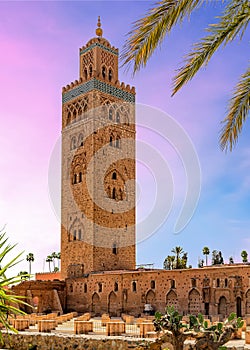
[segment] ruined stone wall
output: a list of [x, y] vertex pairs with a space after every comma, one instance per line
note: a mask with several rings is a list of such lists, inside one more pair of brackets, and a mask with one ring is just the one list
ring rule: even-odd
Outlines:
[[117, 339], [110, 337], [108, 338], [104, 337], [101, 339], [92, 339], [86, 336], [69, 336], [49, 334], [38, 334], [40, 333], [31, 334], [20, 333], [18, 334], [13, 334], [10, 336], [3, 333], [3, 338], [4, 342], [3, 346], [5, 349], [18, 350], [26, 350], [31, 348], [29, 346], [33, 345], [33, 346], [37, 345], [36, 350], [70, 350], [81, 349], [90, 350], [97, 349], [108, 350], [113, 349], [113, 350], [142, 349], [140, 344], [144, 346], [152, 341], [148, 340], [133, 340]]
[[85, 312], [90, 311], [94, 314], [98, 315], [107, 312], [114, 316], [118, 316], [123, 312], [138, 316], [143, 312], [145, 304], [151, 304], [155, 310], [159, 310], [164, 312], [166, 305], [173, 305], [181, 312], [185, 314], [191, 313], [196, 315], [200, 312], [204, 314], [225, 316], [233, 312], [240, 314], [245, 315], [250, 313], [250, 266], [242, 266], [231, 266], [181, 270], [119, 271], [90, 274], [82, 278], [71, 278], [66, 280], [67, 292], [67, 307], [70, 311], [75, 310], [81, 312]]

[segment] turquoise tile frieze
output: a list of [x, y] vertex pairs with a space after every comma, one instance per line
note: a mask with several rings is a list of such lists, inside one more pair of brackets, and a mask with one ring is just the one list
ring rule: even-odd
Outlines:
[[109, 52], [118, 56], [118, 52], [99, 43], [94, 43], [85, 49], [81, 51], [80, 50], [80, 55], [81, 55], [87, 52], [97, 46], [103, 49], [104, 50]]
[[89, 92], [93, 90], [98, 90], [104, 93], [109, 94], [113, 96], [123, 100], [127, 102], [131, 102], [131, 103], [135, 102], [135, 97], [133, 93], [128, 92], [102, 81], [100, 81], [95, 78], [92, 79], [74, 88], [69, 91], [64, 92], [62, 95], [62, 103], [66, 103], [79, 96], [82, 94]]

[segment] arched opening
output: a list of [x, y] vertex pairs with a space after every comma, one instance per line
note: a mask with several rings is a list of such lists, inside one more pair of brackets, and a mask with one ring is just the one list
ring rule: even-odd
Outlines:
[[109, 295], [108, 302], [108, 311], [109, 315], [115, 317], [113, 316], [117, 316], [117, 311], [118, 307], [117, 298], [116, 294], [112, 291]]
[[87, 68], [84, 69], [84, 75], [86, 81], [88, 76], [87, 69]]
[[116, 199], [116, 190], [117, 189], [113, 188], [112, 193], [112, 199]]
[[109, 69], [108, 78], [108, 79], [111, 83], [112, 79], [113, 74], [111, 69]]
[[229, 279], [225, 278], [224, 284], [227, 289], [228, 286], [228, 280]]
[[120, 139], [121, 138], [117, 137], [115, 146], [117, 147], [115, 148], [120, 148]]
[[77, 182], [77, 174], [74, 174], [73, 179], [73, 184], [76, 184]]
[[78, 143], [79, 147], [83, 146], [83, 134], [80, 134], [78, 139]]
[[110, 142], [109, 143], [111, 147], [113, 144], [113, 139], [111, 135], [110, 137]]
[[195, 289], [193, 289], [189, 292], [188, 301], [188, 312], [191, 314], [198, 315], [199, 312], [200, 314], [200, 296], [199, 292]]
[[135, 292], [136, 292], [137, 288], [136, 282], [134, 280], [132, 283], [132, 291]]
[[166, 305], [169, 306], [174, 306], [175, 310], [179, 309], [178, 308], [178, 302], [177, 293], [176, 295], [175, 291], [171, 290], [171, 291], [167, 293], [166, 298]]
[[71, 147], [70, 145], [71, 150], [74, 150], [76, 147], [76, 137], [72, 137], [71, 142]]
[[71, 120], [71, 112], [68, 112], [67, 119], [66, 125], [67, 123], [67, 125], [70, 124]]
[[75, 229], [73, 232], [73, 240], [75, 241], [77, 237], [77, 231]]
[[82, 172], [80, 172], [79, 175], [79, 183], [82, 182]]
[[112, 175], [112, 179], [115, 180], [117, 179], [117, 176], [116, 172], [113, 172]]
[[111, 107], [109, 110], [109, 120], [113, 120], [113, 110]]
[[216, 281], [216, 286], [219, 287], [220, 287], [220, 279], [218, 277]]
[[236, 300], [236, 311], [237, 317], [241, 317], [242, 315], [242, 301], [240, 297], [237, 297]]
[[92, 65], [90, 65], [89, 68], [89, 76], [92, 77], [93, 69], [92, 70]]
[[118, 290], [118, 283], [116, 281], [114, 284], [114, 291], [117, 292]]
[[151, 289], [155, 289], [155, 281], [153, 279], [150, 284], [151, 288]]
[[76, 121], [77, 113], [77, 112], [74, 108], [73, 115], [73, 121], [75, 122]]
[[80, 228], [78, 231], [78, 240], [82, 240], [82, 231]]
[[146, 304], [151, 304], [152, 307], [155, 303], [155, 295], [154, 291], [150, 290], [149, 290], [146, 295]]
[[106, 77], [106, 68], [104, 65], [102, 68], [102, 76], [104, 80]]
[[221, 317], [224, 319], [225, 318], [227, 314], [227, 310], [226, 299], [224, 296], [221, 296], [219, 300], [218, 307], [218, 314], [222, 316]]
[[80, 120], [83, 113], [82, 110], [81, 106], [78, 110], [78, 120]]
[[100, 316], [101, 312], [100, 298], [98, 294], [96, 293], [94, 293], [92, 297], [92, 308], [91, 306], [92, 311], [95, 316]]
[[120, 123], [120, 114], [118, 110], [116, 113], [116, 122], [119, 123]]
[[87, 293], [87, 283], [84, 283], [84, 293]]
[[116, 243], [113, 244], [112, 253], [115, 255], [117, 255], [118, 252]]

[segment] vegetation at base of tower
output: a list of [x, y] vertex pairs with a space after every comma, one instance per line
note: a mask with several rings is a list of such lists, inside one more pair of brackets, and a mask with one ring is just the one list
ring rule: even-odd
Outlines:
[[49, 254], [46, 258], [46, 262], [48, 262], [49, 266], [49, 272], [51, 272], [51, 264], [50, 264], [53, 260], [52, 256], [50, 255]]
[[[51, 254], [46, 257], [46, 262], [50, 263], [49, 264], [49, 271], [52, 272], [51, 269], [51, 262], [53, 262], [53, 272], [58, 272], [59, 270], [59, 261], [61, 258], [61, 254], [60, 252], [56, 253], [57, 252], [52, 252]], [[57, 265], [56, 267], [55, 261], [57, 258]]]
[[224, 261], [221, 251], [213, 250], [212, 253], [212, 265], [217, 265], [224, 264]]
[[[12, 252], [16, 245], [12, 245], [8, 243], [8, 239], [5, 234], [1, 232], [0, 235], [0, 321], [3, 325], [6, 330], [10, 330], [16, 332], [15, 328], [9, 323], [9, 317], [14, 317], [17, 315], [23, 315], [26, 313], [21, 310], [17, 307], [21, 304], [31, 306], [24, 302], [24, 297], [15, 295], [10, 289], [10, 286], [16, 284], [20, 283], [22, 280], [22, 275], [15, 275], [9, 278], [7, 275], [13, 266], [14, 266], [20, 262], [20, 258], [23, 253], [19, 254], [7, 262], [5, 261]], [[0, 330], [0, 341], [2, 341], [2, 334]], [[30, 276], [26, 274], [26, 276]]]
[[188, 253], [186, 252], [184, 252], [183, 248], [179, 246], [177, 246], [170, 251], [176, 255], [168, 255], [165, 259], [163, 264], [163, 268], [167, 270], [178, 269], [186, 269], [187, 267]]
[[229, 264], [234, 264], [234, 260], [232, 256], [230, 256], [229, 259]]
[[26, 257], [26, 261], [30, 262], [29, 263], [29, 275], [31, 275], [31, 263], [34, 262], [34, 254], [33, 253], [29, 253]]
[[161, 345], [168, 343], [172, 345], [175, 350], [183, 350], [184, 342], [189, 336], [195, 339], [195, 347], [197, 350], [204, 349], [216, 350], [220, 348], [231, 339], [232, 334], [242, 327], [244, 322], [243, 322], [241, 317], [237, 318], [235, 313], [233, 313], [223, 322], [219, 322], [213, 325], [209, 325], [207, 320], [204, 319], [203, 315], [199, 314], [197, 317], [193, 315], [189, 315], [184, 323], [183, 316], [178, 313], [173, 306], [168, 306], [164, 315], [156, 311], [154, 322], [155, 329], [158, 333], [158, 338], [156, 342], [155, 350], [162, 349]]
[[198, 268], [202, 268], [204, 265], [204, 260], [202, 259], [198, 259]]
[[246, 263], [244, 262], [248, 262], [248, 254], [246, 250], [244, 250], [241, 252], [242, 262]]
[[203, 255], [205, 255], [206, 261], [206, 267], [208, 264], [208, 259], [207, 261], [208, 256], [210, 253], [210, 251], [208, 247], [206, 246], [205, 246], [202, 251]]
[[[144, 66], [155, 50], [162, 42], [166, 34], [171, 32], [176, 25], [182, 23], [185, 18], [190, 16], [192, 12], [198, 8], [211, 2], [212, 1], [194, 0], [185, 0], [179, 1], [161, 0], [152, 8], [148, 12], [144, 17], [135, 22], [133, 28], [129, 33], [129, 37], [125, 44], [122, 55], [124, 64], [129, 64], [133, 61], [133, 69], [134, 73]], [[207, 65], [213, 55], [220, 47], [224, 46], [236, 38], [242, 38], [248, 26], [250, 18], [250, 11], [249, 0], [232, 0], [225, 3], [221, 16], [217, 16], [217, 22], [209, 25], [206, 29], [207, 35], [198, 42], [193, 45], [193, 49], [185, 56], [183, 66], [179, 69], [177, 74], [174, 78], [173, 95], [185, 84], [192, 79], [201, 68]], [[250, 105], [250, 67], [240, 77], [229, 104], [227, 115], [223, 122], [223, 127], [220, 137], [220, 145], [223, 150], [232, 149], [237, 141], [243, 125], [246, 120], [249, 113]]]

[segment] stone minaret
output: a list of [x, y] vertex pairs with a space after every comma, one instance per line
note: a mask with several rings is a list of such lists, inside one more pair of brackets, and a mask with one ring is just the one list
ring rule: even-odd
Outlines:
[[61, 214], [61, 263], [62, 277], [79, 277], [90, 272], [107, 270], [134, 269], [135, 265], [135, 111], [135, 89], [118, 81], [118, 49], [112, 47], [108, 41], [102, 37], [101, 23], [99, 18], [95, 37], [80, 49], [80, 78], [63, 88], [62, 93], [62, 191]]

